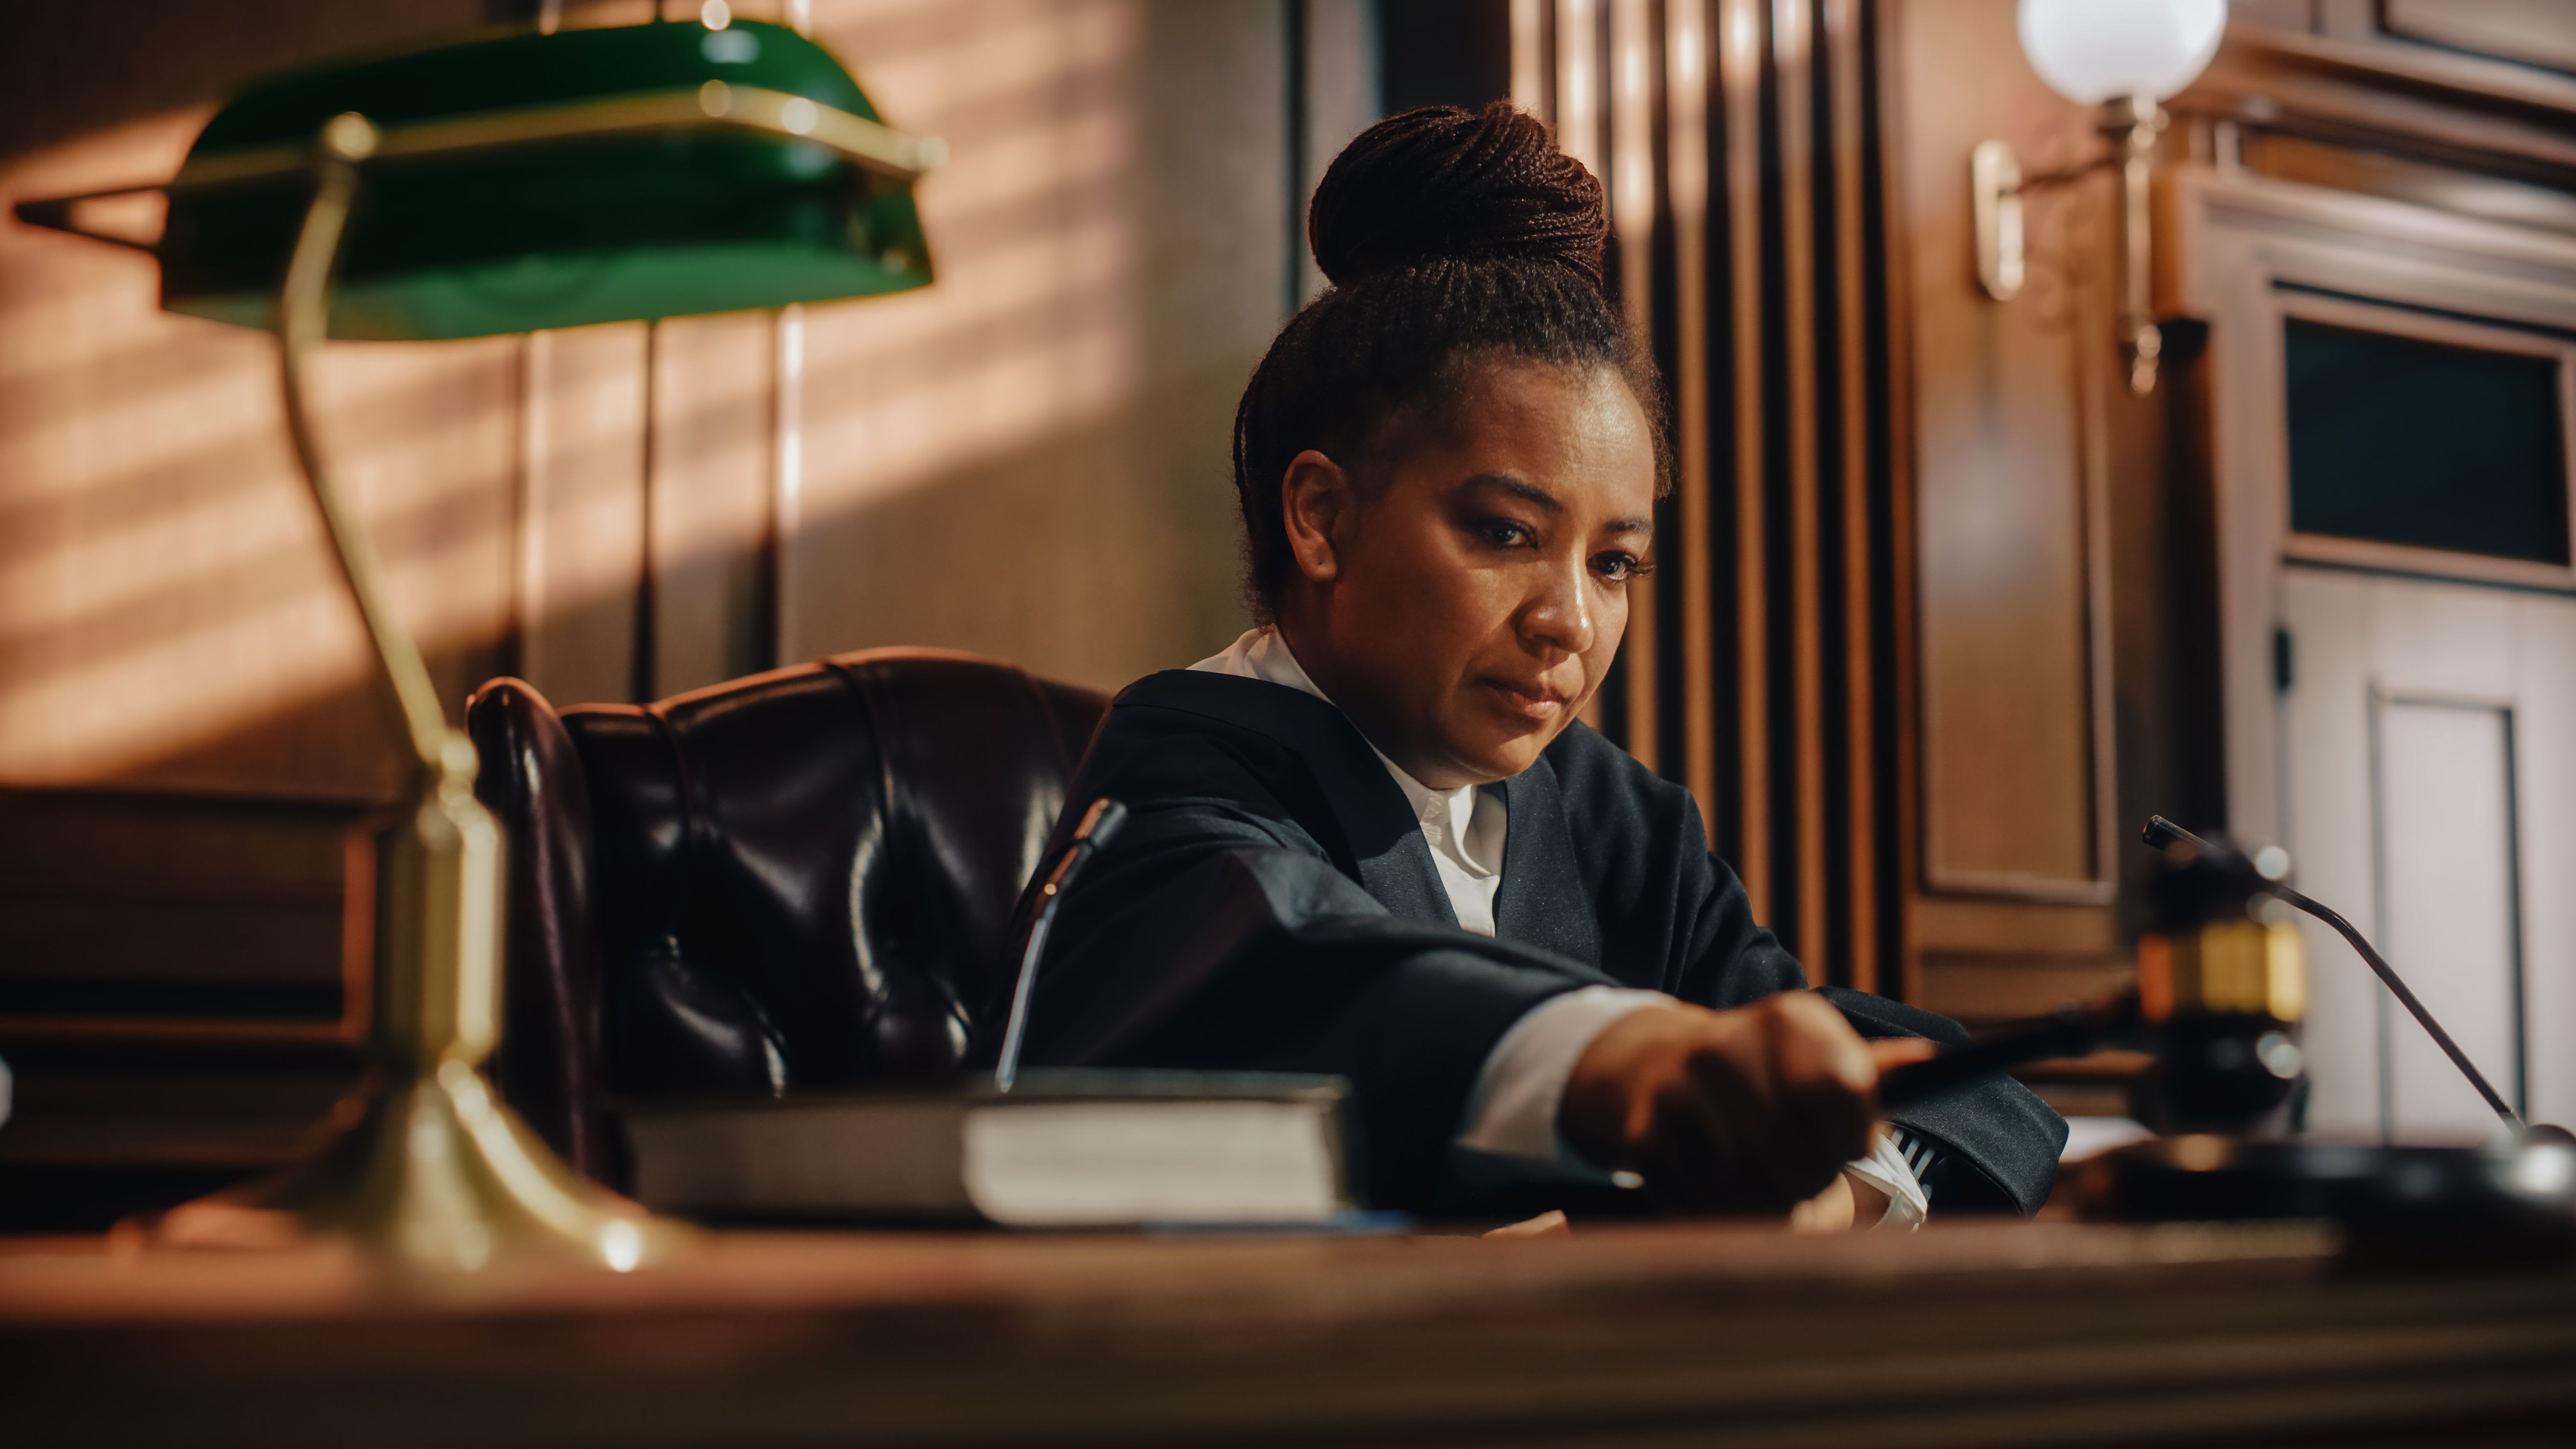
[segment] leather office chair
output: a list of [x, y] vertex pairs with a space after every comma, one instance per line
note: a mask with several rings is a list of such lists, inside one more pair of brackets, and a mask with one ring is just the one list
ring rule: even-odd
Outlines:
[[1010, 914], [1062, 807], [1066, 782], [1107, 704], [1105, 697], [960, 653], [886, 648], [848, 654], [686, 693], [649, 706], [591, 705], [556, 711], [526, 682], [497, 678], [474, 694], [466, 723], [483, 761], [479, 794], [504, 823], [511, 851], [506, 1023], [495, 1072], [506, 1100], [579, 1169], [608, 1180], [620, 1173], [607, 1108], [608, 1094], [775, 1093], [794, 1087], [943, 1080], [966, 1058], [968, 1022], [995, 991]]

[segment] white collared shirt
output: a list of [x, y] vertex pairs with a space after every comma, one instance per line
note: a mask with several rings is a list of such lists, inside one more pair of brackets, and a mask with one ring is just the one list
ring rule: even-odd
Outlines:
[[[1572, 1069], [1601, 1032], [1633, 1011], [1672, 1000], [1661, 992], [1594, 984], [1551, 998], [1530, 1010], [1498, 1041], [1481, 1068], [1455, 1140], [1463, 1172], [1485, 1181], [1538, 1177], [1603, 1181], [1608, 1176], [1573, 1152], [1557, 1133], [1557, 1113]], [[1492, 937], [1508, 831], [1508, 812], [1499, 787], [1464, 786], [1442, 792], [1421, 784], [1371, 743], [1371, 747], [1403, 793], [1430, 849], [1436, 871], [1461, 929]], [[1191, 669], [1265, 680], [1329, 701], [1273, 627], [1248, 630], [1223, 652], [1197, 663]], [[1844, 1172], [1884, 1193], [1890, 1203], [1881, 1225], [1919, 1226], [1928, 1211], [1923, 1189], [1901, 1143], [1882, 1133], [1871, 1156], [1847, 1165]]]

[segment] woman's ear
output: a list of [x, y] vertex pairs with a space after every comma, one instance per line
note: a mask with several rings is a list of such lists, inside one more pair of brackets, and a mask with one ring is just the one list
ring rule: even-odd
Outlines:
[[1289, 544], [1301, 575], [1309, 582], [1324, 583], [1339, 578], [1338, 543], [1355, 501], [1349, 477], [1340, 466], [1320, 452], [1309, 449], [1293, 457], [1282, 479], [1283, 520]]

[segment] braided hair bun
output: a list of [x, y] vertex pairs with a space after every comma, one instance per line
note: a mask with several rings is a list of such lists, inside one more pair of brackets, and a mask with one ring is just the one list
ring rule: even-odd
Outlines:
[[1478, 114], [1447, 106], [1418, 109], [1381, 122], [1354, 140], [1333, 162], [1314, 194], [1308, 213], [1308, 238], [1318, 266], [1333, 283], [1345, 286], [1373, 274], [1428, 261], [1517, 259], [1559, 263], [1600, 284], [1607, 217], [1602, 186], [1581, 163], [1562, 153], [1538, 120], [1499, 100]]
[[1333, 285], [1287, 323], [1256, 370], [1237, 409], [1233, 477], [1244, 522], [1248, 594], [1256, 615], [1266, 620], [1294, 568], [1280, 495], [1287, 466], [1301, 451], [1317, 450], [1367, 481], [1392, 452], [1472, 426], [1473, 371], [1500, 359], [1609, 370], [1625, 380], [1648, 418], [1664, 474], [1661, 390], [1652, 364], [1602, 285], [1607, 215], [1601, 185], [1579, 162], [1561, 153], [1541, 123], [1499, 101], [1479, 113], [1434, 106], [1390, 117], [1355, 138], [1327, 170], [1308, 211], [1308, 235], [1316, 261]]

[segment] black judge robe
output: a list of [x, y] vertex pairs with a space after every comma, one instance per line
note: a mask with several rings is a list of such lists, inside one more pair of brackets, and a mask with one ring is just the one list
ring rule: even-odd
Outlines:
[[[1045, 862], [1056, 860], [1084, 806], [1103, 795], [1126, 804], [1130, 820], [1064, 898], [1033, 993], [1023, 1065], [1336, 1072], [1354, 1083], [1363, 1183], [1376, 1205], [1438, 1214], [1476, 1211], [1449, 1172], [1451, 1142], [1485, 1060], [1504, 1033], [1539, 1002], [1589, 984], [1640, 986], [1720, 1010], [1807, 985], [1801, 966], [1756, 922], [1734, 872], [1710, 852], [1694, 800], [1581, 723], [1568, 727], [1531, 768], [1501, 784], [1510, 817], [1492, 938], [1460, 930], [1408, 801], [1360, 731], [1332, 704], [1283, 684], [1205, 671], [1166, 671], [1142, 679], [1117, 696], [1078, 768]], [[2019, 1083], [1996, 1077], [1888, 1113], [1943, 1154], [1929, 1187], [1935, 1211], [2004, 1206], [2032, 1213], [2049, 1193], [2066, 1125]], [[1829, 988], [1824, 993], [1864, 1036], [1965, 1037], [1948, 1019], [1872, 995]], [[997, 1040], [1005, 1002], [987, 1014], [986, 1042]]]

